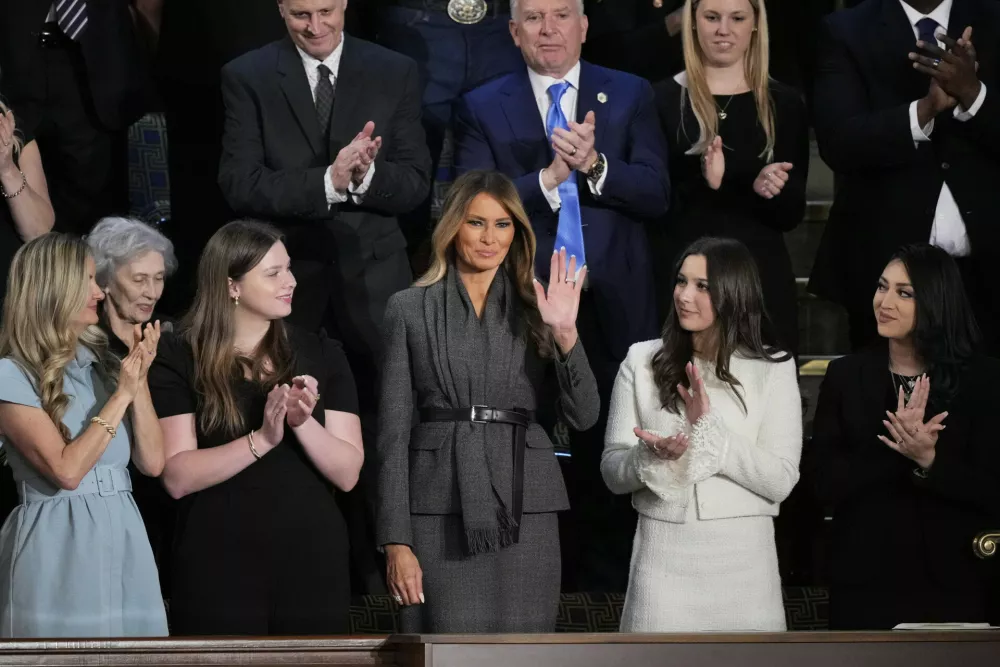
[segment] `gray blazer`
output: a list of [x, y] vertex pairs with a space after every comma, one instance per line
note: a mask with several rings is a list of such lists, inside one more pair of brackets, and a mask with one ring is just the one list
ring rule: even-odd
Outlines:
[[[540, 359], [533, 346], [503, 321], [498, 307], [485, 307], [482, 318], [493, 318], [487, 327], [473, 316], [460, 325], [467, 327], [457, 344], [450, 342], [443, 359], [439, 332], [449, 302], [447, 293], [457, 282], [463, 301], [472, 308], [461, 282], [451, 278], [427, 287], [414, 287], [394, 295], [388, 303], [384, 324], [385, 336], [376, 458], [378, 489], [376, 504], [376, 544], [412, 544], [410, 514], [461, 514], [456, 469], [463, 452], [455, 446], [454, 424], [438, 422], [420, 423], [414, 417], [416, 408], [466, 408], [455, 403], [451, 369], [458, 365], [483, 383], [470, 395], [482, 398], [490, 408], [540, 410], [553, 407], [565, 423], [577, 430], [587, 430], [598, 420], [600, 404], [596, 381], [580, 341], [566, 357], [555, 360]], [[561, 511], [569, 508], [565, 485], [551, 442], [542, 426], [534, 422], [527, 431], [524, 467], [524, 513]], [[509, 447], [504, 455], [494, 458], [505, 469], [493, 472], [495, 479], [511, 480], [512, 464]], [[496, 484], [497, 493], [504, 501], [504, 488], [509, 498], [509, 484]], [[502, 399], [492, 389], [504, 385]], [[507, 405], [489, 403], [490, 399], [508, 401]]]

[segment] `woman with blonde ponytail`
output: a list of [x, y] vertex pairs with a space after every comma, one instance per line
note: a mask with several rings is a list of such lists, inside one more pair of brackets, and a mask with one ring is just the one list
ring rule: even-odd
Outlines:
[[[769, 77], [769, 41], [765, 0], [686, 0], [681, 14], [685, 71], [656, 85], [657, 107], [670, 150], [669, 170], [673, 194], [666, 243], [671, 256], [702, 236], [737, 238], [749, 248], [760, 269], [766, 306], [776, 329], [772, 342], [796, 352], [798, 343], [797, 302], [794, 275], [782, 235], [796, 226], [803, 218], [809, 153], [807, 113], [799, 93]], [[673, 275], [660, 275], [663, 298], [669, 298], [675, 280]]]
[[4, 524], [0, 536], [0, 637], [103, 637], [167, 635], [167, 623], [155, 565], [145, 529], [131, 493], [131, 481], [126, 468], [131, 457], [142, 474], [158, 477], [164, 466], [162, 437], [146, 378], [159, 341], [159, 323], [134, 328], [132, 351], [120, 362], [108, 352], [108, 339], [97, 325], [102, 292], [95, 280], [95, 263], [82, 239], [49, 233], [25, 244], [13, 258], [0, 327], [0, 445], [17, 483], [20, 503]]

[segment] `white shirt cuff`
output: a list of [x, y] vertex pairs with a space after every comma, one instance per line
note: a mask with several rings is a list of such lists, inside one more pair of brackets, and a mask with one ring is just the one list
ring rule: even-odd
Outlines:
[[934, 128], [934, 119], [931, 119], [922, 129], [919, 124], [917, 109], [918, 101], [913, 101], [909, 107], [909, 112], [911, 135], [914, 142], [919, 142], [930, 141], [930, 136]]
[[332, 180], [333, 167], [331, 165], [326, 171], [324, 179], [325, 192], [328, 205], [332, 205], [345, 202], [348, 198], [348, 194], [347, 191], [339, 191], [335, 190]]
[[375, 171], [375, 164], [373, 161], [369, 167], [362, 182], [359, 186], [355, 187], [353, 180], [349, 185], [348, 190], [352, 197], [354, 203], [359, 204], [370, 187]]
[[980, 86], [980, 91], [976, 99], [970, 108], [966, 110], [959, 105], [954, 110], [954, 119], [964, 122], [969, 120], [975, 116], [983, 105], [986, 95], [986, 85], [982, 82]]
[[552, 211], [555, 212], [561, 208], [561, 198], [558, 192], [558, 186], [557, 186], [551, 190], [546, 190], [545, 186], [544, 186], [542, 173], [544, 170], [539, 171], [539, 184], [542, 192]]
[[[586, 179], [591, 192], [595, 197], [599, 197], [602, 193], [603, 186], [608, 175], [609, 167], [606, 158], [602, 152], [601, 156], [604, 160], [605, 164], [605, 169], [597, 183], [595, 185], [590, 179]], [[586, 178], [585, 174], [583, 178]]]

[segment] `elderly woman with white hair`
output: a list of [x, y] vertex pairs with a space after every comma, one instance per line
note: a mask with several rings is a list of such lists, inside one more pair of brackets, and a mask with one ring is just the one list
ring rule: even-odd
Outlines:
[[[163, 293], [165, 279], [177, 269], [177, 263], [172, 242], [152, 226], [135, 219], [116, 217], [108, 217], [99, 221], [87, 236], [86, 240], [94, 256], [97, 270], [96, 281], [106, 295], [102, 305], [101, 325], [109, 335], [111, 351], [120, 357], [126, 355], [132, 343], [132, 331], [135, 324], [143, 324], [154, 319], [155, 308]], [[162, 330], [170, 330], [169, 324]]]
[[[133, 327], [157, 320], [161, 321], [161, 331], [170, 331], [173, 325], [155, 313], [155, 307], [163, 293], [165, 279], [177, 269], [177, 263], [172, 242], [152, 226], [138, 220], [119, 217], [107, 217], [97, 223], [86, 238], [95, 262], [95, 280], [106, 296], [100, 306], [99, 325], [107, 335], [109, 351], [120, 359], [127, 357], [133, 345]], [[134, 498], [142, 516], [157, 565], [164, 597], [169, 598], [170, 580], [169, 556], [176, 513], [175, 505], [158, 480], [145, 475], [130, 463]]]

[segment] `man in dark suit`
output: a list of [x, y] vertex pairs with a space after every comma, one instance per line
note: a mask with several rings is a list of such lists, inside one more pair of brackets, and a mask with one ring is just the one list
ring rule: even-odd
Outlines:
[[457, 117], [455, 165], [460, 172], [475, 168], [496, 168], [514, 179], [538, 238], [537, 273], [546, 278], [552, 250], [563, 245], [590, 269], [577, 323], [602, 395], [602, 421], [586, 433], [573, 435], [572, 459], [568, 472], [572, 511], [566, 532], [578, 532], [579, 544], [570, 539], [565, 550], [567, 585], [583, 590], [625, 590], [635, 517], [627, 497], [614, 498], [601, 481], [599, 467], [608, 402], [617, 370], [631, 343], [656, 337], [660, 324], [654, 301], [650, 260], [642, 222], [665, 214], [669, 199], [665, 142], [658, 123], [650, 84], [638, 77], [581, 62], [580, 55], [588, 25], [581, 0], [519, 0], [512, 3], [511, 32], [528, 66], [466, 94]]
[[820, 46], [815, 95], [815, 125], [820, 154], [838, 175], [836, 197], [810, 279], [810, 291], [840, 303], [849, 311], [852, 346], [861, 347], [876, 335], [871, 303], [879, 274], [894, 250], [904, 243], [929, 241], [956, 256], [989, 352], [998, 350], [997, 320], [1000, 313], [1000, 293], [993, 286], [993, 267], [1000, 258], [1000, 230], [995, 223], [1000, 194], [1000, 90], [996, 86], [1000, 32], [1000, 6], [993, 0], [868, 0], [854, 8], [827, 17]]
[[83, 233], [103, 215], [128, 211], [125, 129], [142, 115], [149, 95], [147, 59], [137, 36], [128, 0], [0, 0], [0, 70], [3, 96], [20, 117], [38, 119], [37, 127], [29, 128], [37, 139], [55, 212], [57, 230]]
[[[218, 183], [230, 206], [239, 214], [270, 220], [284, 229], [298, 285], [291, 320], [312, 332], [322, 328], [343, 342], [356, 378], [366, 444], [374, 444], [375, 382], [383, 315], [388, 296], [409, 286], [412, 276], [397, 218], [420, 204], [429, 192], [431, 163], [420, 120], [420, 89], [416, 64], [410, 59], [343, 33], [345, 0], [279, 0], [278, 5], [288, 30], [288, 37], [239, 57], [222, 70], [222, 91], [226, 115]], [[353, 539], [359, 558], [375, 551], [372, 534], [359, 541], [355, 530]], [[371, 581], [381, 578], [381, 571], [372, 560]]]

